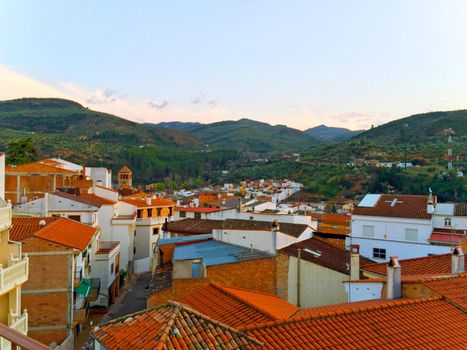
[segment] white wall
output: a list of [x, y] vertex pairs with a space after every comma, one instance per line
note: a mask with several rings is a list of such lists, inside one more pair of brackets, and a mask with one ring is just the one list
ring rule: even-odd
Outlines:
[[1, 153], [0, 154], [0, 198], [5, 198], [5, 154]]
[[247, 248], [251, 248], [266, 252], [273, 254], [276, 254], [276, 250], [274, 246], [274, 242], [273, 235], [271, 231], [248, 230], [232, 230], [224, 229], [226, 230], [219, 229], [221, 230], [213, 230], [213, 238], [216, 240]]
[[99, 167], [86, 167], [86, 175], [90, 177], [91, 180], [93, 180], [93, 186], [98, 185], [103, 186], [109, 188], [111, 188], [111, 171], [105, 168]]
[[94, 193], [96, 195], [113, 201], [118, 202], [119, 198], [119, 193], [109, 189], [98, 187], [93, 187]]
[[[301, 291], [300, 296], [300, 308], [313, 307], [339, 303], [347, 302], [347, 294], [343, 285], [343, 281], [348, 280], [348, 276], [330, 269], [321, 266], [301, 259], [300, 272]], [[288, 281], [288, 302], [297, 305], [297, 258], [292, 256], [289, 258]]]
[[378, 299], [382, 298], [381, 294], [384, 286], [384, 282], [351, 282], [349, 283], [344, 283], [345, 290], [348, 295], [348, 301], [353, 302]]
[[[356, 238], [352, 237], [352, 239], [348, 238], [346, 240], [346, 245], [348, 249], [351, 243], [360, 245], [360, 254], [368, 258], [378, 262], [388, 261], [390, 256], [398, 256], [399, 260], [404, 259], [427, 256], [430, 254], [444, 254], [450, 252], [450, 247], [446, 246], [432, 245], [428, 243], [413, 243], [409, 242], [378, 239]], [[377, 248], [386, 249], [386, 259], [377, 259], [373, 257], [373, 248]]]
[[102, 205], [97, 213], [97, 221], [100, 228], [101, 232], [102, 239], [107, 241], [112, 240], [112, 220], [117, 210], [117, 205]]
[[374, 239], [384, 239], [386, 238], [392, 240], [405, 241], [405, 230], [406, 228], [418, 230], [418, 242], [427, 242], [432, 232], [432, 221], [430, 220], [411, 219], [401, 218], [379, 217], [352, 215], [351, 233], [352, 237], [363, 237], [363, 225], [369, 225], [374, 226]]
[[114, 220], [112, 226], [112, 236], [110, 240], [120, 242], [120, 269], [127, 271], [129, 262], [133, 260], [134, 235], [135, 229], [134, 224], [128, 223], [127, 221], [119, 220]]

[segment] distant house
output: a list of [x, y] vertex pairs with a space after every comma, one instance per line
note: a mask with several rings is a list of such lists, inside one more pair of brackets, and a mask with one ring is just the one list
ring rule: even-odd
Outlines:
[[410, 258], [432, 254], [448, 253], [450, 250], [449, 246], [431, 244], [430, 239], [433, 229], [433, 216], [436, 204], [436, 197], [417, 195], [403, 195], [367, 194], [355, 208], [352, 214], [351, 234], [347, 241], [347, 247], [351, 244], [358, 244], [362, 255], [376, 261], [384, 261], [393, 255], [398, 256], [402, 259]]

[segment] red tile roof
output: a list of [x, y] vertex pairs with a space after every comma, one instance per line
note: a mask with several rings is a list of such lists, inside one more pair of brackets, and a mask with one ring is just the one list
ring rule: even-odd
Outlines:
[[[448, 253], [440, 255], [422, 257], [409, 259], [399, 260], [399, 264], [401, 265], [401, 269], [402, 275], [429, 275], [450, 274], [452, 271], [452, 255]], [[360, 269], [383, 276], [386, 276], [387, 261], [382, 263], [372, 264], [366, 265]], [[467, 267], [467, 254], [465, 260]]]
[[[63, 218], [13, 218], [13, 227], [10, 233], [10, 238], [13, 240], [21, 241], [32, 236], [63, 245], [72, 248], [83, 250], [88, 246], [92, 238], [99, 230], [98, 228], [86, 225], [76, 221]], [[46, 226], [40, 228], [39, 223], [42, 220], [46, 221]]]
[[[248, 230], [271, 231], [274, 223], [270, 221], [245, 220], [239, 219], [227, 219], [223, 221], [223, 229], [236, 230]], [[279, 225], [279, 232], [293, 237], [298, 238], [303, 232], [309, 228], [309, 226], [304, 224], [284, 223], [280, 222]]]
[[66, 246], [77, 249], [82, 250], [86, 249], [93, 237], [99, 230], [98, 228], [86, 225], [73, 220], [60, 218], [34, 234], [34, 236]]
[[172, 233], [193, 234], [210, 234], [214, 229], [218, 229], [222, 228], [222, 220], [209, 220], [188, 218], [186, 219], [170, 222], [167, 225], [167, 231]]
[[418, 195], [391, 195], [383, 194], [374, 206], [375, 207], [366, 207], [356, 206], [352, 214], [353, 215], [373, 216], [384, 217], [412, 218], [428, 220], [431, 219], [431, 214], [427, 214], [427, 206], [428, 196]]
[[40, 221], [44, 221], [46, 225], [47, 225], [57, 220], [59, 218], [49, 217], [12, 217], [12, 227], [9, 234], [9, 238], [14, 241], [21, 241], [32, 236], [36, 232], [42, 228], [39, 224]]
[[147, 203], [145, 198], [123, 198], [122, 201], [135, 206], [139, 208], [161, 207], [166, 206], [173, 206], [177, 203], [175, 203], [164, 198], [157, 198], [151, 199], [151, 204]]
[[239, 329], [264, 343], [264, 349], [399, 349], [458, 349], [465, 346], [467, 339], [467, 314], [438, 297], [424, 299], [398, 300], [391, 303], [384, 303], [380, 305], [370, 305], [357, 310], [337, 310], [289, 320], [271, 322], [260, 325], [253, 324]]
[[33, 162], [15, 166], [5, 166], [5, 174], [12, 173], [37, 173], [58, 174], [75, 175], [79, 173], [73, 171], [53, 166], [39, 162]]
[[[350, 274], [350, 270], [348, 268], [350, 257], [349, 252], [345, 250], [328, 243], [321, 239], [315, 236], [315, 237], [293, 244], [281, 249], [280, 252], [291, 256], [298, 257], [298, 249], [301, 249], [301, 259], [305, 260], [338, 272], [348, 275]], [[374, 262], [360, 255], [360, 266], [366, 265]], [[313, 255], [310, 251], [318, 253]]]
[[179, 303], [171, 302], [155, 309], [146, 310], [111, 321], [95, 330], [90, 334], [107, 349], [123, 350], [132, 349], [154, 349], [158, 350], [167, 349], [239, 349], [249, 350], [261, 348], [261, 343], [254, 339], [193, 310]]
[[457, 277], [445, 278], [435, 278], [424, 282], [424, 285], [431, 289], [449, 301], [462, 309], [467, 313], [467, 274], [463, 274]]
[[214, 208], [196, 207], [197, 208], [191, 207], [176, 207], [175, 210], [180, 212], [188, 212], [203, 213], [207, 213], [218, 212], [228, 210], [225, 208]]
[[87, 205], [99, 208], [103, 205], [113, 205], [117, 203], [115, 202], [102, 197], [97, 196], [93, 194], [89, 194], [75, 195], [64, 192], [59, 191], [55, 191], [50, 194], [57, 196], [74, 201]]
[[246, 324], [253, 323], [270, 321], [279, 319], [288, 318], [298, 310], [297, 307], [274, 295], [238, 288], [228, 287], [216, 284], [211, 284], [192, 293], [185, 295], [177, 300], [208, 316], [232, 327], [238, 327]]

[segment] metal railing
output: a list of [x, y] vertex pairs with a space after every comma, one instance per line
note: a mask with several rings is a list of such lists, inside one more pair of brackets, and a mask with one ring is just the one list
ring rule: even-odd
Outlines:
[[4, 294], [15, 288], [20, 285], [26, 282], [28, 278], [29, 258], [28, 260], [27, 254], [22, 258], [14, 258], [11, 254], [8, 263], [8, 267], [4, 268], [2, 264], [0, 264], [0, 295]]

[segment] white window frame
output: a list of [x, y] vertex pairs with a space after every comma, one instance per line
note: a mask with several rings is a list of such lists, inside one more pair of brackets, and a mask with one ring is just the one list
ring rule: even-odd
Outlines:
[[[405, 228], [405, 239], [406, 241], [417, 242], [418, 240], [418, 229], [410, 228]], [[414, 238], [416, 239], [413, 239]]]
[[373, 258], [376, 259], [386, 260], [387, 252], [385, 248], [378, 248], [374, 247], [373, 250]]
[[451, 227], [452, 225], [452, 221], [451, 217], [445, 217], [444, 220], [444, 226], [447, 227]]
[[[372, 225], [362, 225], [362, 236], [365, 238], [374, 238], [375, 236], [375, 227]], [[371, 234], [368, 233], [367, 230], [371, 231]]]

